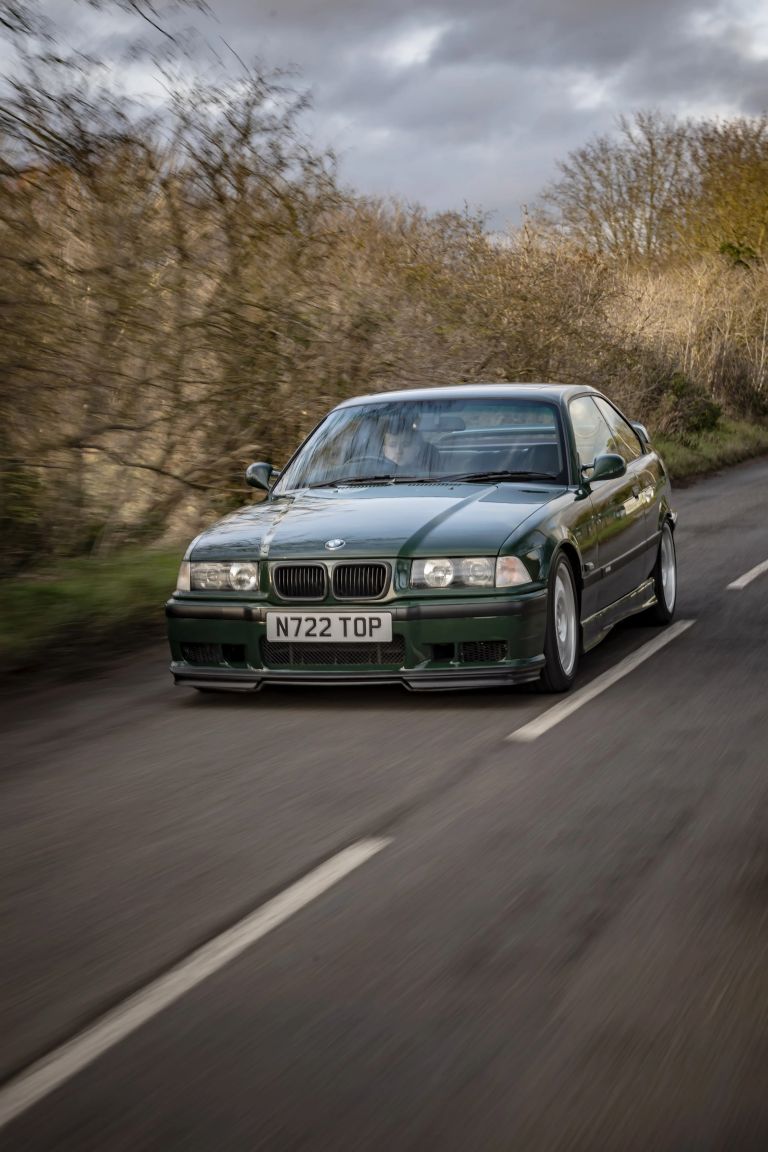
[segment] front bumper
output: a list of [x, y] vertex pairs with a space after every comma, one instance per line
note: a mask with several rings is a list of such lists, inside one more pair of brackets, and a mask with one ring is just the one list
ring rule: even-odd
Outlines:
[[[306, 652], [300, 666], [271, 666], [265, 655], [266, 613], [279, 605], [173, 598], [165, 605], [172, 656], [171, 671], [177, 684], [240, 691], [258, 690], [266, 684], [319, 685], [399, 684], [413, 690], [443, 690], [516, 684], [536, 679], [544, 666], [543, 648], [546, 617], [546, 589], [523, 594], [442, 602], [383, 603], [377, 606], [393, 615], [393, 634], [401, 644], [403, 658], [397, 667], [375, 663], [347, 667], [342, 659], [310, 665]], [[369, 612], [373, 606], [369, 603], [326, 605], [324, 609]], [[313, 610], [318, 606], [295, 604], [295, 610]], [[482, 658], [492, 652], [494, 659]], [[217, 658], [205, 660], [208, 653]]]

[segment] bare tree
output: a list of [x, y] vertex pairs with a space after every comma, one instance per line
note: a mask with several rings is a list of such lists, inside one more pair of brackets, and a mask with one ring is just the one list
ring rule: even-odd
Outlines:
[[601, 136], [575, 151], [559, 165], [561, 177], [543, 193], [543, 201], [567, 235], [598, 253], [629, 261], [666, 257], [675, 249], [680, 209], [687, 196], [691, 179], [690, 126], [654, 112], [637, 112], [633, 118], [619, 117], [617, 136]]

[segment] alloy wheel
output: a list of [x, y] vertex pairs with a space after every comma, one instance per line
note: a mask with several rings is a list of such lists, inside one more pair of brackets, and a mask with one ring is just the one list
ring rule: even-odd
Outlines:
[[561, 565], [558, 570], [555, 583], [554, 600], [554, 619], [555, 637], [559, 659], [564, 675], [569, 676], [573, 670], [576, 661], [577, 649], [576, 597], [570, 573], [565, 565]]
[[665, 524], [662, 535], [661, 548], [661, 572], [662, 594], [667, 611], [672, 612], [675, 606], [677, 577], [675, 552], [671, 529]]

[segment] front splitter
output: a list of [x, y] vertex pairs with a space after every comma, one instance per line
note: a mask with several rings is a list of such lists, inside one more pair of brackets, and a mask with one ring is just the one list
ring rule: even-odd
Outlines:
[[268, 669], [243, 671], [231, 669], [195, 669], [179, 663], [170, 664], [176, 685], [224, 691], [258, 691], [266, 685], [280, 685], [313, 687], [398, 685], [413, 691], [445, 691], [507, 686], [533, 681], [540, 676], [546, 660], [542, 655], [530, 659], [513, 662], [500, 666], [473, 669], [461, 668], [368, 671], [364, 673], [351, 671], [279, 670]]

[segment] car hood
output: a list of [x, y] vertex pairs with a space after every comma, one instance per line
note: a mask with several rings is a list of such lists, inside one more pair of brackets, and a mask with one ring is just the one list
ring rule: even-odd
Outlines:
[[[190, 552], [192, 560], [238, 559], [294, 559], [333, 555], [339, 557], [382, 557], [496, 553], [507, 538], [526, 520], [565, 491], [560, 487], [513, 484], [482, 485], [474, 484], [401, 485], [303, 491], [240, 509], [197, 537]], [[337, 551], [326, 551], [326, 542], [336, 539], [345, 541]]]

